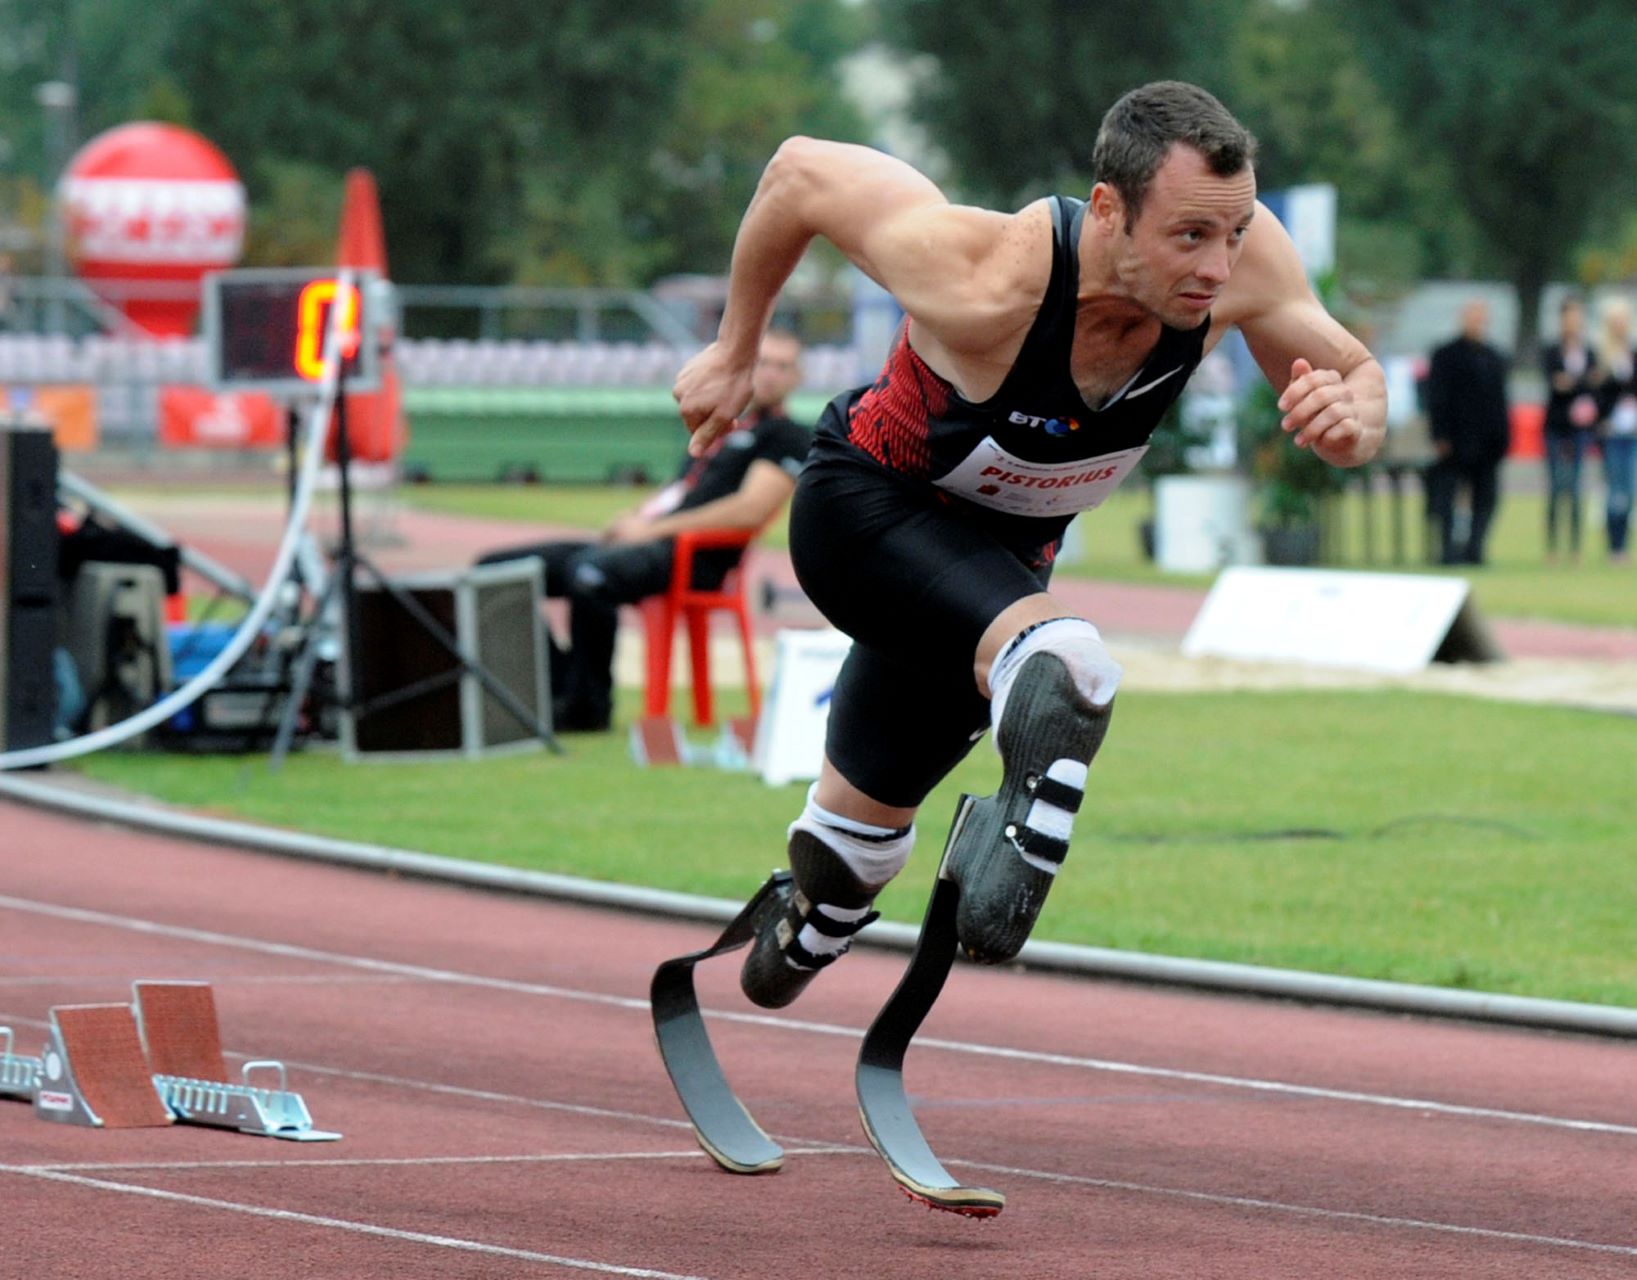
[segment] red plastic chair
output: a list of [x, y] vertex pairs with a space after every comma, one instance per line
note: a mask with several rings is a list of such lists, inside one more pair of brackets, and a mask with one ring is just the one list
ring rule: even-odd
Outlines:
[[719, 587], [711, 591], [692, 587], [693, 563], [697, 550], [748, 547], [760, 531], [739, 529], [714, 529], [683, 532], [675, 537], [672, 580], [667, 592], [644, 599], [639, 606], [645, 633], [646, 661], [646, 714], [651, 717], [668, 715], [671, 691], [670, 670], [675, 629], [680, 620], [687, 628], [691, 665], [695, 725], [710, 726], [714, 721], [709, 652], [709, 623], [712, 612], [725, 611], [735, 615], [743, 649], [751, 721], [759, 716], [760, 694], [756, 672], [750, 608], [742, 562], [729, 572]]

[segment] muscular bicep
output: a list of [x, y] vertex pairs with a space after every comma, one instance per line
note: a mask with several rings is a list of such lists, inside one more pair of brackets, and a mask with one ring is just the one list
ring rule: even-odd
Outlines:
[[1304, 357], [1314, 368], [1332, 368], [1345, 376], [1372, 358], [1367, 348], [1328, 313], [1313, 292], [1298, 253], [1287, 232], [1265, 207], [1260, 207], [1247, 236], [1244, 253], [1225, 294], [1224, 305], [1213, 315], [1213, 342], [1230, 324], [1239, 327], [1254, 358], [1276, 390], [1283, 391], [1290, 381], [1293, 360]]

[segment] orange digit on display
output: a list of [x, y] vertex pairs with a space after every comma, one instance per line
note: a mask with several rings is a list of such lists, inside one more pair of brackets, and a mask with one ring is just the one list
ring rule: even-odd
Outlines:
[[361, 337], [359, 322], [361, 303], [358, 288], [349, 284], [343, 292], [337, 279], [314, 280], [304, 287], [298, 299], [298, 316], [294, 366], [300, 376], [311, 381], [320, 381], [324, 375], [323, 351], [328, 308], [340, 298], [340, 310], [337, 322], [340, 330], [341, 357], [348, 360], [357, 353]]

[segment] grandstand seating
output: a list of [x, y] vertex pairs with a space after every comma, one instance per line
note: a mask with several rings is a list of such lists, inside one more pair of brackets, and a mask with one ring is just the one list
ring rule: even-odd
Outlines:
[[[667, 387], [688, 353], [665, 343], [560, 342], [507, 339], [428, 339], [401, 339], [395, 351], [406, 387]], [[0, 333], [0, 383], [200, 383], [209, 365], [202, 339], [150, 340], [102, 335], [83, 337]], [[805, 355], [807, 389], [830, 392], [859, 381], [860, 372], [851, 347], [815, 345]]]
[[[688, 352], [662, 342], [577, 342], [429, 338], [400, 340], [395, 348], [410, 428], [409, 448], [401, 461], [406, 475], [424, 479], [485, 482], [503, 479], [588, 482], [661, 480], [674, 470], [684, 441], [669, 388]], [[204, 384], [209, 364], [203, 339], [155, 340], [103, 335], [77, 337], [0, 333], [0, 389], [53, 384], [89, 384], [96, 389], [96, 415], [102, 444], [144, 453], [159, 441], [159, 387]], [[825, 398], [866, 378], [850, 346], [809, 346], [804, 357], [804, 386], [791, 405], [798, 420], [813, 422]]]

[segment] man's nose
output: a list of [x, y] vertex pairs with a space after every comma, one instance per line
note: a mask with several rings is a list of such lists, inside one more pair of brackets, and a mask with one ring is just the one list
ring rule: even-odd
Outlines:
[[1228, 248], [1225, 244], [1215, 244], [1199, 260], [1196, 271], [1197, 276], [1204, 282], [1215, 285], [1225, 284], [1229, 277], [1232, 263]]

